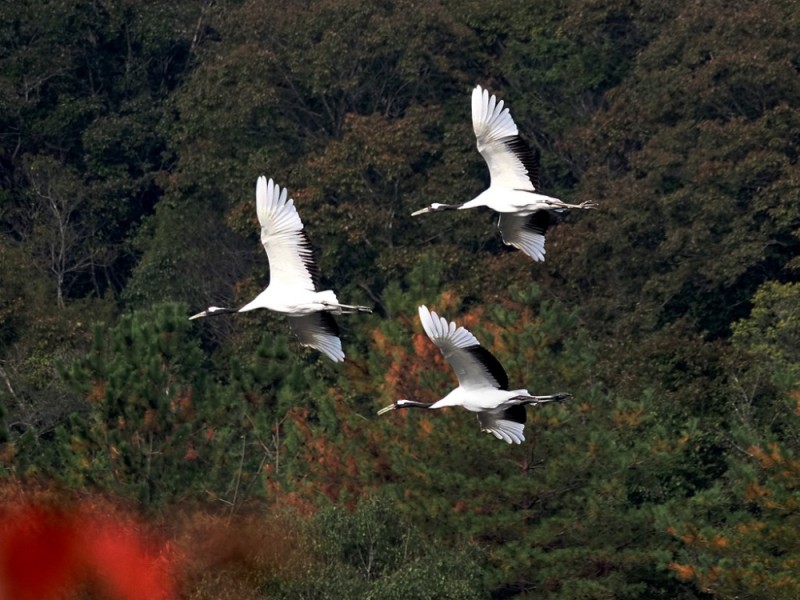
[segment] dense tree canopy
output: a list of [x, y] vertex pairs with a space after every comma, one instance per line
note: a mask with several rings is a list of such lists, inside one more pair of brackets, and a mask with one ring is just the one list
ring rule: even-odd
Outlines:
[[[525, 5], [512, 1], [204, 0], [151, 3], [132, 0], [17, 2], [0, 1], [0, 484], [0, 589], [22, 589], [8, 562], [41, 530], [63, 546], [99, 552], [79, 528], [119, 529], [117, 555], [141, 553], [142, 582], [172, 578], [163, 598], [478, 598], [617, 599], [796, 598], [799, 590], [797, 529], [800, 512], [800, 203], [800, 16], [790, 0], [704, 1], [552, 0]], [[265, 311], [191, 322], [187, 315], [210, 304], [234, 305], [250, 299], [270, 281], [254, 210], [255, 178], [263, 174], [288, 187], [306, 226], [325, 282], [346, 302], [374, 305], [375, 313], [340, 318], [346, 361], [338, 366], [296, 343], [283, 319]], [[523, 135], [541, 153], [544, 190], [570, 201], [595, 200], [598, 211], [556, 215], [547, 239], [547, 262], [537, 263], [503, 245], [488, 211], [409, 216], [430, 202], [467, 202], [489, 182], [471, 130], [469, 93], [478, 82], [506, 101]], [[401, 397], [434, 402], [453, 386], [453, 375], [415, 316], [423, 303], [466, 326], [501, 360], [514, 384], [537, 393], [570, 391], [567, 404], [529, 409], [526, 443], [510, 447], [483, 433], [466, 411], [399, 411], [377, 419], [375, 410]], [[141, 598], [144, 590], [105, 575], [72, 581], [57, 560], [51, 578], [85, 597]], [[73, 565], [84, 574], [96, 567], [89, 553]]]

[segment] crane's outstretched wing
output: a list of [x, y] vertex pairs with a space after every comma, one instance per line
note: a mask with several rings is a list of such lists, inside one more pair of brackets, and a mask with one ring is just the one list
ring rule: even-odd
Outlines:
[[539, 156], [519, 134], [517, 127], [512, 118], [508, 108], [503, 108], [504, 104], [479, 85], [472, 92], [472, 113], [473, 127], [477, 140], [477, 147], [486, 162], [490, 172], [492, 184], [508, 187], [512, 189], [534, 191], [539, 187]]
[[512, 405], [500, 414], [494, 414], [486, 412], [478, 413], [477, 417], [482, 430], [486, 432], [491, 433], [496, 437], [505, 441], [510, 444], [513, 443], [521, 444], [524, 440], [524, 425], [526, 421], [527, 413], [524, 405]]
[[339, 336], [339, 327], [330, 312], [321, 311], [298, 316], [287, 316], [288, 320], [302, 345], [312, 347], [318, 350], [335, 362], [340, 362], [344, 360], [344, 354]]
[[549, 222], [549, 212], [545, 210], [539, 210], [528, 216], [522, 216], [506, 213], [499, 215], [498, 226], [505, 244], [514, 246], [536, 261], [545, 261], [545, 235]]
[[261, 240], [267, 253], [270, 266], [270, 283], [279, 287], [294, 288], [316, 291], [318, 287], [318, 272], [310, 244], [292, 199], [287, 199], [287, 190], [281, 188], [271, 180], [262, 176], [258, 178], [256, 194], [258, 218], [261, 226]]
[[487, 350], [481, 346], [478, 340], [467, 330], [430, 311], [424, 305], [419, 307], [419, 316], [426, 334], [438, 347], [455, 372], [462, 388], [471, 389], [491, 387], [508, 390], [508, 377], [499, 361]]

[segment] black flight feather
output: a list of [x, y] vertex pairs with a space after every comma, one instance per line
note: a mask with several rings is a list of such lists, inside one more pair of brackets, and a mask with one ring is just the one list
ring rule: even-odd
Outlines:
[[298, 246], [299, 254], [303, 263], [310, 275], [315, 291], [319, 291], [320, 282], [319, 281], [319, 271], [314, 256], [314, 252], [307, 234], [305, 230], [300, 230], [298, 233], [300, 238], [300, 242]]
[[527, 412], [525, 405], [521, 404], [511, 406], [504, 411], [502, 418], [505, 420], [515, 422], [521, 424], [526, 424]]
[[336, 321], [331, 313], [327, 311], [319, 311], [321, 312], [315, 313], [318, 318], [320, 327], [325, 333], [338, 337], [340, 333], [340, 330]]
[[486, 370], [495, 380], [501, 390], [508, 390], [508, 377], [501, 364], [488, 350], [481, 346], [475, 345], [463, 349], [473, 356]]
[[528, 143], [528, 142], [518, 135], [504, 139], [505, 146], [518, 158], [527, 172], [527, 175], [535, 190], [539, 190], [539, 154], [538, 150], [533, 150]]
[[524, 225], [524, 229], [540, 235], [545, 235], [550, 221], [550, 215], [548, 210], [538, 210], [529, 216]]

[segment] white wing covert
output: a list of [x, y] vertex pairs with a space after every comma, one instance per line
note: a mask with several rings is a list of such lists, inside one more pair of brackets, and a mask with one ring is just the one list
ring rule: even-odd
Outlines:
[[477, 415], [478, 420], [483, 431], [493, 434], [496, 438], [501, 439], [510, 444], [513, 443], [521, 444], [524, 440], [524, 423], [521, 423], [503, 418], [503, 415], [482, 412]]
[[419, 307], [420, 320], [427, 335], [438, 347], [455, 372], [461, 387], [467, 389], [494, 388], [508, 390], [508, 378], [502, 366], [490, 352], [481, 346], [477, 338], [467, 330], [430, 311], [424, 305]]
[[504, 103], [479, 85], [472, 92], [472, 111], [473, 127], [477, 140], [477, 147], [486, 162], [490, 172], [492, 184], [518, 190], [534, 191], [538, 186], [538, 157], [520, 135], [508, 108], [503, 108]]
[[549, 221], [549, 212], [545, 210], [539, 210], [528, 216], [522, 216], [508, 213], [499, 215], [498, 226], [505, 244], [514, 246], [536, 261], [545, 261], [545, 235]]
[[339, 337], [339, 328], [333, 316], [328, 312], [321, 311], [299, 316], [288, 316], [288, 321], [302, 345], [312, 347], [318, 350], [335, 362], [341, 362], [345, 357]]
[[261, 229], [261, 241], [267, 253], [270, 266], [270, 283], [278, 287], [296, 288], [316, 291], [318, 284], [318, 272], [309, 241], [292, 199], [287, 199], [287, 190], [275, 184], [273, 180], [260, 176], [257, 182], [257, 213]]

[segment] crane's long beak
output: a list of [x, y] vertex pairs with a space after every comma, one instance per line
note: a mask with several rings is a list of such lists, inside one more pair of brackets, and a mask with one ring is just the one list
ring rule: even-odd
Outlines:
[[379, 410], [377, 414], [380, 415], [384, 414], [392, 410], [396, 409], [396, 404], [392, 404]]
[[432, 209], [430, 207], [426, 207], [411, 213], [411, 216], [416, 216], [422, 214], [429, 213], [427, 212], [432, 212]]
[[189, 320], [193, 320], [198, 318], [205, 317], [209, 315], [209, 310], [205, 310], [201, 312], [189, 317]]

